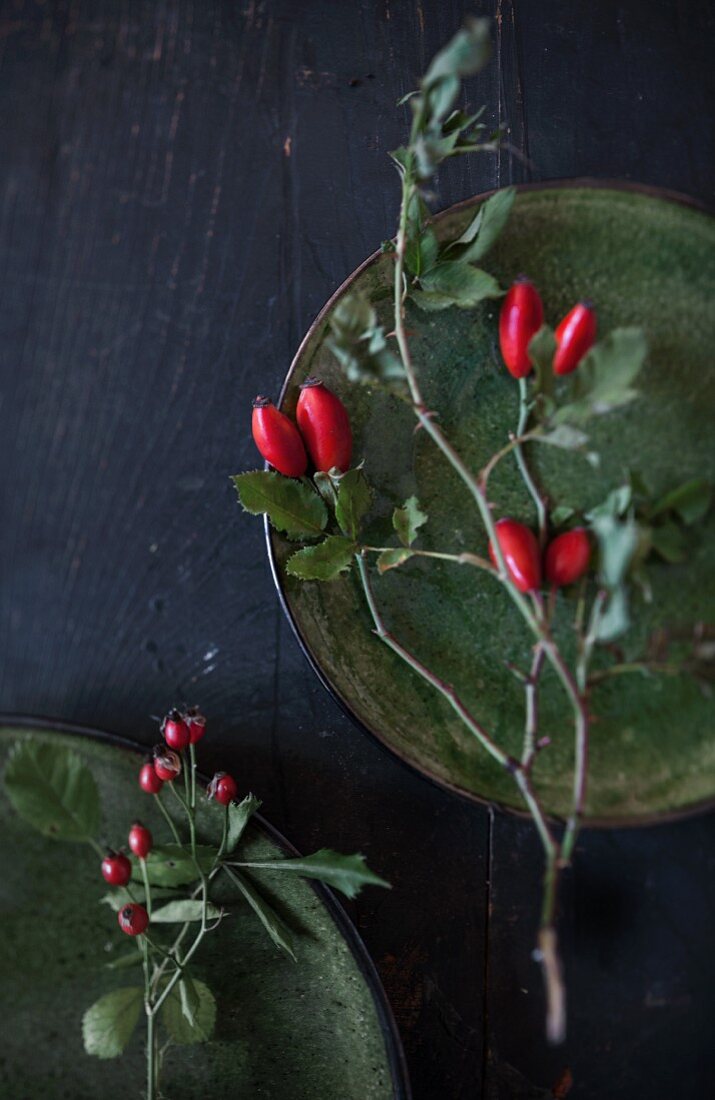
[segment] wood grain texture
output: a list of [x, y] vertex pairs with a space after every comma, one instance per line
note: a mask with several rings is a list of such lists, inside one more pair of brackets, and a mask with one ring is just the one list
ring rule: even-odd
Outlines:
[[[200, 701], [213, 720], [204, 758], [207, 771], [220, 760], [266, 799], [266, 815], [305, 851], [319, 844], [362, 849], [395, 889], [362, 898], [353, 913], [381, 972], [403, 1032], [417, 1100], [547, 1095], [566, 1061], [574, 1068], [574, 1097], [627, 1097], [646, 1082], [649, 1098], [709, 1094], [714, 1083], [707, 1022], [713, 1011], [705, 874], [711, 855], [712, 821], [702, 820], [647, 833], [586, 836], [564, 911], [576, 1012], [566, 1051], [553, 1056], [542, 1047], [536, 971], [529, 960], [540, 850], [524, 824], [462, 804], [399, 767], [359, 734], [319, 688], [282, 620], [267, 569], [260, 525], [238, 514], [228, 476], [256, 463], [244, 423], [256, 391], [276, 392], [298, 340], [332, 289], [394, 228], [398, 192], [385, 152], [400, 141], [407, 116], [393, 106], [472, 5], [452, 0], [226, 0], [1, 0], [0, 5], [0, 419], [4, 449], [0, 536], [0, 707], [108, 727], [151, 744], [157, 732], [150, 718], [181, 697]], [[574, 5], [565, 0], [494, 0], [479, 7], [496, 18], [496, 64], [475, 81], [470, 97], [510, 124], [510, 146], [498, 157], [457, 163], [439, 180], [439, 206], [510, 180], [586, 174], [632, 178], [712, 197], [712, 8], [690, 2]]]

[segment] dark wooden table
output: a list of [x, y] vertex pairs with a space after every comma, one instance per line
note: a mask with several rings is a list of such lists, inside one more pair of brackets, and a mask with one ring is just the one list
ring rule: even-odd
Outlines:
[[[357, 731], [319, 687], [282, 617], [269, 575], [260, 524], [239, 514], [228, 475], [257, 463], [247, 430], [250, 400], [258, 390], [275, 394], [301, 335], [335, 286], [394, 229], [398, 194], [386, 151], [401, 141], [407, 113], [393, 106], [472, 6], [455, 0], [3, 0], [0, 4], [0, 314], [2, 481], [0, 628], [2, 710], [49, 715], [109, 729], [152, 744], [157, 735], [150, 717], [182, 698], [199, 701], [212, 719], [204, 763], [226, 765], [264, 798], [266, 815], [305, 851], [322, 844], [364, 851], [395, 889], [364, 894], [352, 912], [384, 979], [404, 1039], [416, 1099], [544, 1097], [569, 1065], [577, 1098], [715, 1096], [711, 1032], [715, 1003], [712, 817], [652, 829], [585, 834], [564, 900], [564, 929], [572, 1003], [570, 1039], [562, 1050], [548, 1050], [542, 1042], [540, 976], [530, 959], [541, 853], [529, 825], [446, 794], [401, 767]], [[475, 6], [495, 16], [496, 59], [470, 93], [509, 127], [514, 152], [464, 161], [440, 179], [440, 205], [510, 181], [583, 175], [618, 177], [675, 188], [707, 200], [713, 191], [712, 73], [713, 7], [693, 0], [490, 1]]]

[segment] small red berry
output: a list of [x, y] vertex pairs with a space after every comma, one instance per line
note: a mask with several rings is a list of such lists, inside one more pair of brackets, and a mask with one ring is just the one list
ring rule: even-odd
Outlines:
[[302, 386], [296, 409], [296, 420], [312, 461], [317, 470], [326, 472], [334, 467], [344, 472], [349, 468], [352, 451], [352, 433], [348, 414], [341, 400], [317, 378], [308, 378]]
[[119, 926], [123, 932], [131, 936], [136, 936], [141, 934], [145, 931], [149, 924], [149, 917], [146, 909], [141, 905], [134, 903], [128, 903], [118, 911], [118, 920]]
[[555, 331], [557, 347], [553, 363], [553, 370], [556, 375], [566, 375], [574, 370], [595, 342], [597, 330], [597, 316], [592, 304], [586, 300], [575, 305], [559, 324]]
[[207, 794], [209, 798], [213, 798], [222, 805], [226, 806], [236, 798], [237, 792], [237, 785], [233, 777], [224, 772], [219, 772], [214, 775], [207, 789]]
[[154, 750], [154, 768], [157, 776], [163, 781], [171, 782], [181, 773], [181, 760], [177, 753], [170, 749], [166, 749], [163, 745], [157, 745]]
[[149, 829], [144, 826], [139, 822], [134, 822], [129, 832], [128, 841], [129, 847], [134, 854], [140, 859], [145, 859], [153, 846], [153, 838]]
[[206, 728], [206, 717], [199, 711], [198, 707], [192, 707], [186, 712], [185, 717], [189, 728], [190, 740], [190, 744], [196, 744], [204, 735]]
[[172, 709], [164, 719], [162, 723], [161, 731], [167, 744], [173, 749], [180, 751], [184, 749], [188, 746], [190, 739], [190, 733], [188, 724], [181, 712], [176, 709]]
[[591, 545], [587, 531], [580, 527], [563, 533], [551, 541], [547, 548], [545, 558], [545, 575], [550, 584], [558, 586], [570, 585], [582, 577], [588, 569], [591, 551]]
[[153, 762], [147, 762], [141, 767], [139, 775], [139, 784], [141, 789], [149, 794], [158, 794], [164, 784], [162, 780], [157, 774]]
[[307, 456], [301, 435], [293, 422], [275, 407], [267, 397], [258, 396], [253, 402], [252, 431], [254, 441], [263, 458], [280, 473], [289, 477], [300, 477], [305, 473], [307, 466]]
[[[505, 517], [495, 524], [497, 539], [510, 577], [519, 591], [525, 593], [538, 589], [541, 582], [541, 571], [539, 547], [536, 537], [530, 529], [523, 524]], [[495, 549], [490, 541], [489, 552], [493, 564], [498, 565]]]
[[520, 379], [525, 377], [532, 371], [532, 364], [528, 354], [529, 342], [543, 324], [543, 306], [537, 290], [526, 277], [520, 276], [514, 283], [506, 295], [501, 309], [499, 323], [499, 336], [501, 353], [507, 368], [514, 378]]
[[109, 851], [103, 860], [101, 866], [101, 873], [108, 884], [115, 886], [124, 886], [129, 882], [131, 875], [131, 864], [127, 856], [120, 852]]

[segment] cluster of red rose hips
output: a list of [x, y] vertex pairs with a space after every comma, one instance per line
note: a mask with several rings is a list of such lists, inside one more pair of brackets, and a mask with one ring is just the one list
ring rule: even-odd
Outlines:
[[[202, 738], [206, 729], [206, 718], [195, 707], [183, 710], [173, 709], [163, 720], [161, 730], [165, 743], [155, 746], [152, 759], [142, 766], [139, 773], [139, 787], [148, 794], [159, 795], [164, 783], [174, 781], [182, 771], [182, 761], [179, 753]], [[101, 872], [106, 882], [113, 886], [125, 887], [130, 882], [132, 870], [130, 860], [123, 851], [110, 850], [102, 861]], [[135, 936], [144, 933], [149, 923], [148, 911], [139, 903], [127, 903], [118, 913], [119, 927], [128, 935]], [[237, 797], [237, 785], [233, 777], [224, 772], [217, 772], [207, 787], [207, 797], [227, 806]], [[153, 846], [153, 838], [150, 830], [138, 821], [134, 821], [128, 835], [128, 848], [140, 860], [145, 860]]]
[[[534, 369], [528, 352], [529, 343], [543, 324], [544, 311], [540, 295], [530, 280], [521, 275], [506, 294], [500, 313], [499, 328], [500, 350], [507, 369], [517, 379], [524, 378]], [[496, 523], [496, 535], [510, 578], [520, 591], [526, 593], [539, 589], [542, 579], [541, 551], [534, 533], [523, 524], [505, 517]], [[591, 302], [583, 301], [576, 304], [561, 321], [555, 330], [556, 350], [553, 361], [554, 375], [563, 376], [573, 372], [595, 342], [597, 329], [596, 313]], [[587, 572], [592, 547], [585, 528], [577, 527], [554, 538], [546, 548], [542, 569], [549, 584], [558, 587], [575, 583]], [[490, 558], [497, 564], [494, 547], [490, 544]]]
[[326, 472], [334, 468], [344, 472], [349, 468], [352, 451], [352, 434], [348, 414], [342, 402], [318, 378], [309, 378], [302, 386], [296, 409], [297, 426], [266, 397], [260, 396], [253, 401], [252, 428], [253, 437], [261, 456], [280, 473], [289, 477], [302, 477], [306, 472], [309, 456], [316, 470]]

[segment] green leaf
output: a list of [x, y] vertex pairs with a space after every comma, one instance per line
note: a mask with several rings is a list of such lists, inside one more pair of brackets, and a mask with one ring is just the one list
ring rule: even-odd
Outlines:
[[404, 369], [398, 357], [388, 346], [384, 330], [377, 322], [376, 312], [365, 296], [357, 292], [342, 298], [331, 315], [330, 324], [331, 333], [326, 343], [338, 361], [348, 380], [368, 384], [378, 382], [390, 387], [404, 385]]
[[604, 642], [614, 641], [625, 633], [630, 625], [630, 621], [627, 592], [624, 585], [618, 585], [610, 594], [605, 609], [600, 618], [597, 631], [597, 637], [599, 641]]
[[451, 307], [455, 304], [453, 298], [447, 295], [430, 292], [429, 293], [416, 288], [410, 288], [409, 293], [410, 299], [420, 308], [428, 312], [437, 312]]
[[343, 572], [349, 568], [356, 550], [356, 543], [341, 536], [329, 536], [315, 546], [306, 547], [292, 555], [285, 564], [287, 573], [302, 580], [314, 580], [327, 581], [335, 579]]
[[435, 55], [422, 81], [423, 88], [428, 87], [444, 77], [455, 76], [462, 78], [473, 75], [486, 65], [491, 55], [490, 20], [485, 18], [471, 18], [465, 21], [465, 25], [442, 50]]
[[321, 496], [328, 506], [330, 508], [334, 510], [337, 502], [337, 493], [334, 482], [328, 472], [318, 471], [313, 476], [313, 480]]
[[628, 519], [621, 521], [612, 516], [604, 515], [592, 520], [592, 528], [599, 543], [599, 572], [601, 580], [608, 588], [615, 589], [623, 582], [638, 545], [638, 526], [635, 521]]
[[113, 971], [126, 969], [142, 963], [142, 954], [136, 949], [104, 964], [106, 969]]
[[684, 524], [690, 525], [694, 524], [705, 516], [710, 508], [712, 493], [712, 486], [702, 478], [697, 478], [684, 483], [670, 491], [658, 500], [650, 512], [650, 518], [672, 511], [676, 512]]
[[[152, 924], [165, 923], [181, 923], [202, 920], [203, 902], [198, 899], [184, 899], [172, 901], [162, 907], [153, 910], [151, 919]], [[207, 906], [207, 918], [216, 919], [222, 915], [222, 910], [210, 903]]]
[[626, 514], [632, 502], [632, 487], [628, 482], [610, 492], [604, 501], [586, 513], [585, 518], [590, 521], [594, 521], [602, 517], [620, 517]]
[[360, 854], [346, 855], [327, 849], [322, 849], [311, 856], [280, 860], [254, 861], [238, 864], [238, 866], [292, 872], [304, 877], [320, 880], [339, 890], [349, 898], [354, 898], [365, 885], [372, 885], [390, 888], [390, 884], [371, 871], [366, 865], [364, 856]]
[[427, 230], [417, 237], [408, 241], [405, 251], [405, 265], [411, 274], [418, 277], [431, 268], [436, 261], [439, 248], [436, 236], [431, 230]]
[[461, 261], [472, 263], [478, 261], [491, 249], [507, 223], [516, 194], [516, 188], [510, 187], [498, 191], [482, 205], [476, 217], [462, 236], [455, 244], [465, 244], [469, 246], [458, 254]]
[[[127, 904], [134, 901], [144, 904], [146, 897], [143, 886], [133, 885], [131, 896], [125, 887], [118, 887], [103, 895], [99, 903], [107, 905], [116, 913]], [[174, 889], [154, 887], [151, 892], [153, 901], [177, 896]]]
[[535, 437], [537, 442], [542, 443], [566, 450], [581, 450], [588, 441], [588, 436], [583, 432], [567, 424], [562, 424], [549, 431]]
[[227, 852], [232, 852], [238, 844], [252, 815], [259, 809], [262, 804], [261, 800], [249, 793], [239, 804], [230, 803], [228, 813], [228, 831], [226, 847]]
[[579, 423], [595, 415], [604, 414], [633, 400], [638, 395], [631, 385], [643, 366], [647, 352], [647, 346], [643, 331], [638, 328], [621, 328], [615, 330], [589, 351], [571, 377], [574, 399], [568, 404], [559, 409], [554, 418], [556, 423], [574, 422]]
[[29, 740], [16, 744], [12, 750], [5, 772], [5, 787], [11, 803], [22, 818], [45, 836], [68, 841], [87, 841], [96, 837], [100, 828], [100, 804], [96, 785], [92, 774], [75, 753], [63, 746], [37, 743]]
[[359, 532], [361, 521], [370, 509], [372, 501], [371, 491], [363, 472], [361, 468], [354, 468], [346, 472], [339, 481], [336, 510], [336, 519], [343, 533], [351, 539], [355, 539]]
[[296, 962], [296, 958], [293, 947], [293, 937], [289, 928], [268, 902], [264, 899], [250, 880], [233, 869], [224, 864], [223, 869], [230, 879], [236, 885], [259, 919], [268, 933], [273, 943]]
[[550, 513], [550, 522], [553, 527], [560, 527], [569, 521], [575, 514], [575, 509], [567, 505], [559, 505]]
[[[165, 845], [154, 847], [145, 860], [147, 874], [151, 886], [174, 887], [190, 884], [199, 878], [189, 849], [175, 845]], [[203, 871], [208, 873], [212, 868], [217, 852], [216, 847], [205, 845], [197, 845], [196, 849], [197, 859]], [[142, 879], [141, 868], [134, 862], [132, 868], [132, 878], [138, 881]]]
[[672, 564], [682, 563], [687, 558], [687, 541], [683, 530], [674, 523], [667, 523], [652, 527], [650, 541], [652, 547], [663, 559]]
[[403, 506], [394, 509], [392, 518], [393, 526], [402, 544], [407, 547], [411, 546], [417, 537], [418, 531], [428, 520], [428, 515], [420, 509], [417, 497], [413, 495], [405, 501]]
[[[209, 987], [203, 982], [196, 979], [186, 978], [176, 986], [167, 997], [161, 1009], [163, 1022], [172, 1038], [176, 1043], [184, 1045], [205, 1042], [210, 1039], [214, 1029], [217, 1011], [215, 999]], [[194, 1021], [190, 1021], [184, 1009], [184, 1004], [188, 1005]], [[179, 987], [183, 984], [185, 988], [183, 1001]]]
[[486, 298], [498, 298], [503, 293], [496, 279], [490, 274], [460, 261], [445, 261], [439, 263], [424, 275], [420, 281], [421, 287], [426, 292], [440, 294], [450, 299], [451, 303], [461, 308], [470, 308]]
[[535, 386], [536, 392], [546, 397], [551, 398], [554, 392], [554, 376], [552, 366], [556, 348], [556, 342], [553, 329], [547, 325], [543, 325], [532, 338], [528, 346], [528, 355], [535, 369], [536, 379]]
[[384, 551], [378, 556], [377, 563], [378, 572], [382, 574], [391, 569], [399, 566], [412, 557], [415, 554], [409, 549], [402, 547], [401, 548], [389, 549]]
[[243, 509], [253, 515], [266, 514], [274, 527], [292, 539], [300, 540], [318, 538], [326, 526], [328, 515], [324, 501], [306, 483], [269, 471], [255, 471], [236, 475], [232, 478]]
[[102, 996], [84, 1013], [82, 1024], [84, 1046], [87, 1053], [102, 1059], [114, 1058], [122, 1054], [134, 1030], [143, 1006], [144, 996], [143, 989], [137, 986], [118, 989]]

